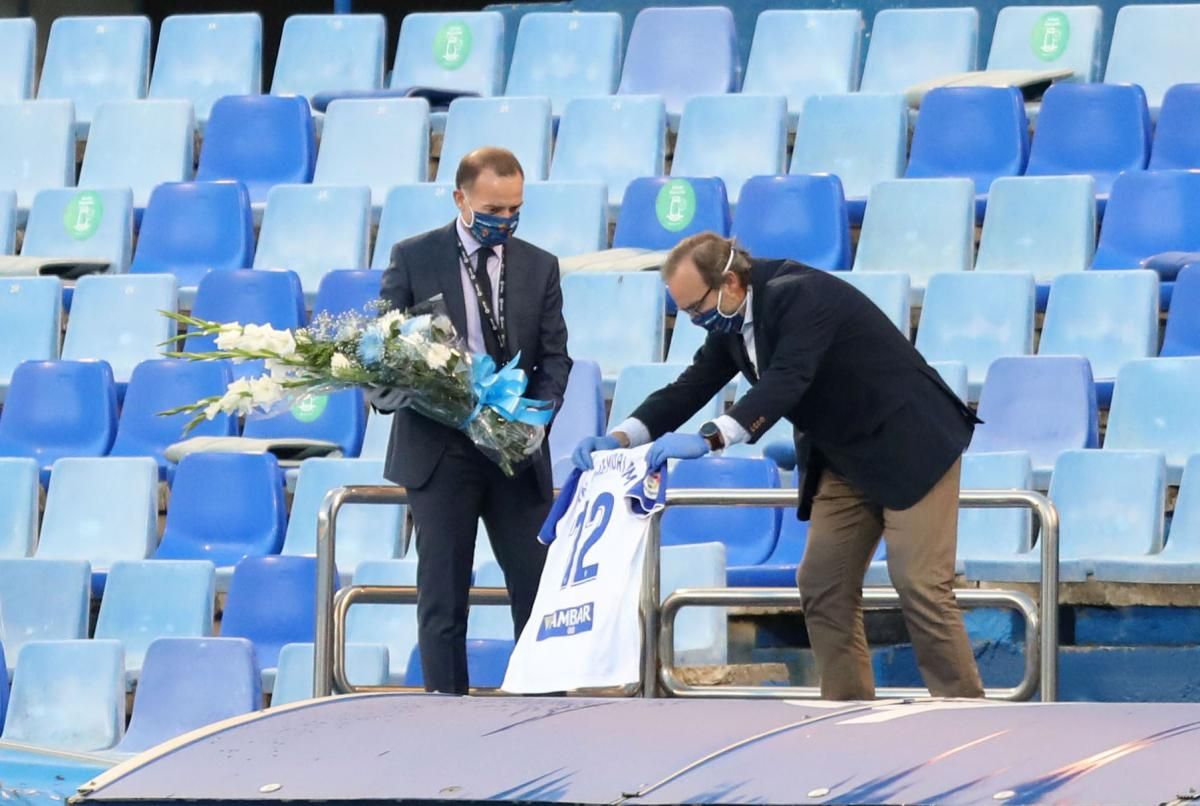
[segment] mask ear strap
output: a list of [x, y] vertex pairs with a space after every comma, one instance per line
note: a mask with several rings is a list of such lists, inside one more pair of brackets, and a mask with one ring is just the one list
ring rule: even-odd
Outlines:
[[468, 229], [473, 226], [475, 217], [475, 212], [468, 201], [465, 193], [460, 188], [459, 191], [463, 193], [464, 205], [467, 209], [471, 211], [471, 220], [468, 222], [461, 212], [460, 213], [464, 224]]

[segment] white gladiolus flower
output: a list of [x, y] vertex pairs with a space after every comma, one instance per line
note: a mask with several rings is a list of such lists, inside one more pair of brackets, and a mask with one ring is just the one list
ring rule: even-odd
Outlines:
[[221, 400], [217, 404], [222, 412], [233, 415], [248, 415], [253, 409], [252, 393], [249, 382], [245, 378], [237, 380], [230, 384]]
[[236, 348], [242, 336], [242, 326], [235, 322], [222, 325], [220, 330], [216, 336], [216, 349], [223, 351], [227, 351]]
[[273, 405], [283, 399], [284, 393], [281, 385], [268, 376], [262, 376], [251, 381], [249, 385], [251, 394], [251, 399], [254, 406], [264, 409], [268, 409]]
[[273, 381], [280, 382], [291, 379], [293, 376], [292, 368], [280, 361], [268, 358], [265, 362], [265, 370]]
[[428, 364], [432, 369], [437, 370], [445, 368], [453, 354], [452, 350], [443, 344], [437, 343], [429, 345], [425, 353], [425, 357]]
[[269, 340], [270, 345], [268, 349], [281, 357], [289, 357], [295, 354], [297, 347], [295, 339], [291, 331], [286, 330], [275, 331], [271, 336]]
[[205, 408], [204, 413], [205, 420], [213, 420], [216, 416], [222, 412], [221, 403], [220, 401], [214, 401]]

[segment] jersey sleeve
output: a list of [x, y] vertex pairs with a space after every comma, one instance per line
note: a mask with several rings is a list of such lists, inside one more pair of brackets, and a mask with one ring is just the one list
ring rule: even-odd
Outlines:
[[568, 477], [562, 488], [538, 534], [538, 540], [544, 545], [549, 545], [555, 540], [557, 524], [571, 506], [582, 471], [575, 467]]

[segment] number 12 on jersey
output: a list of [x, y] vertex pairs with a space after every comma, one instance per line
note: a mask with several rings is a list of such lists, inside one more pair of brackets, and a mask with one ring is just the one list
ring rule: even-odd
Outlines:
[[[580, 512], [571, 532], [572, 550], [562, 579], [561, 588], [577, 585], [594, 579], [598, 572], [598, 563], [586, 564], [586, 557], [588, 553], [602, 537], [611, 519], [615, 500], [611, 492], [602, 492], [594, 501], [591, 507]], [[587, 537], [580, 548], [580, 542], [586, 531]]]

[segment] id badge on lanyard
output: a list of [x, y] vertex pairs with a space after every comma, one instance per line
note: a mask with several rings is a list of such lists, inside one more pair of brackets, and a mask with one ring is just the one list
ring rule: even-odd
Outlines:
[[461, 261], [467, 272], [480, 307], [486, 320], [485, 325], [490, 328], [502, 352], [507, 356], [507, 341], [504, 329], [501, 325], [504, 319], [505, 293], [505, 258], [506, 252], [501, 254], [500, 261], [499, 280], [497, 290], [497, 305], [493, 307], [492, 302], [485, 293], [479, 282], [476, 268], [472, 263], [462, 243], [458, 241], [458, 248]]

